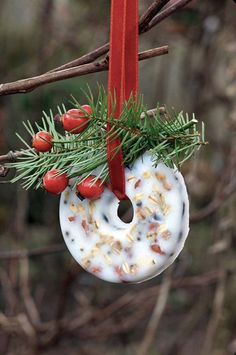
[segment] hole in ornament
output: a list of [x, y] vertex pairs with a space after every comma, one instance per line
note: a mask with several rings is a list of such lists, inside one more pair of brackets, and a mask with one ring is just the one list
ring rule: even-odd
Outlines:
[[125, 223], [129, 223], [133, 220], [134, 212], [133, 206], [132, 202], [128, 199], [124, 200], [121, 200], [118, 207], [117, 214], [121, 221], [122, 221]]

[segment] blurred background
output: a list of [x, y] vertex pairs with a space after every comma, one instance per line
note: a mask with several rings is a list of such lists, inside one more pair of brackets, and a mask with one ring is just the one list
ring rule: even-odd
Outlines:
[[[157, 102], [190, 113], [195, 112], [197, 118], [205, 122], [207, 139], [210, 144], [202, 148], [192, 161], [186, 163], [182, 170], [186, 180], [191, 201], [191, 229], [185, 248], [172, 268], [150, 281], [137, 285], [119, 285], [106, 283], [83, 271], [72, 259], [63, 242], [58, 219], [58, 197], [51, 196], [43, 191], [24, 191], [20, 185], [0, 184], [0, 354], [71, 354], [92, 355], [96, 354], [113, 355], [223, 355], [236, 353], [236, 197], [236, 148], [235, 144], [236, 110], [236, 3], [232, 0], [198, 0], [191, 3], [140, 37], [140, 50], [169, 44], [169, 54], [140, 63], [140, 90], [148, 107], [153, 108]], [[37, 75], [76, 58], [105, 43], [109, 35], [109, 0], [76, 0], [0, 0], [0, 46], [1, 50], [0, 69], [1, 83]], [[31, 93], [0, 97], [0, 154], [23, 147], [15, 135], [16, 131], [26, 137], [21, 121], [28, 119], [32, 122], [40, 120], [42, 111], [54, 110], [63, 102], [68, 109], [71, 93], [85, 104], [81, 90], [89, 84], [96, 96], [98, 82], [106, 85], [107, 73], [97, 73], [40, 87]], [[140, 14], [151, 4], [151, 0], [140, 0]], [[8, 178], [15, 172], [10, 172]]]

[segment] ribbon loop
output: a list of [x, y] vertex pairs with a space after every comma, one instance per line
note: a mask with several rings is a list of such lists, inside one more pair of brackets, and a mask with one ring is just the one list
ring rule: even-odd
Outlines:
[[[136, 97], [138, 89], [138, 0], [112, 0], [111, 5], [110, 36], [109, 76], [108, 81], [108, 117], [114, 119], [118, 119], [122, 112], [123, 103], [129, 99], [130, 95]], [[107, 154], [109, 170], [109, 174], [111, 186], [114, 193], [120, 200], [127, 198], [125, 191], [125, 176], [123, 156], [120, 138], [109, 135], [113, 128], [112, 124], [108, 118], [107, 129], [108, 136], [107, 141]]]

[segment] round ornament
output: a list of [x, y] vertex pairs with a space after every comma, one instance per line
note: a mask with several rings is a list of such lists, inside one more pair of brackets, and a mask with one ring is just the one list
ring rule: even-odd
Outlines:
[[114, 282], [141, 282], [159, 274], [173, 262], [179, 254], [183, 247], [189, 231], [189, 202], [183, 177], [176, 169], [172, 169], [161, 163], [154, 167], [150, 154], [146, 153], [136, 160], [132, 167], [125, 169], [126, 193], [132, 204], [133, 212], [133, 220], [129, 223], [124, 222], [118, 217], [119, 199], [106, 187], [100, 198], [96, 200], [85, 199], [81, 201], [76, 194], [77, 190], [69, 187], [62, 193], [60, 203], [60, 223], [65, 242], [69, 250], [78, 263], [85, 269], [103, 280]]

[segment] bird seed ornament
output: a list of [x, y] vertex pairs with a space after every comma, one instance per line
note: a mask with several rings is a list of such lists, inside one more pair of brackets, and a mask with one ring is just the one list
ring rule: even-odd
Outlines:
[[[178, 169], [205, 141], [203, 124], [200, 132], [197, 128], [198, 122], [193, 115], [170, 111], [165, 107], [158, 107], [153, 110], [147, 110], [142, 97], [138, 95], [138, 0], [111, 0], [111, 19], [108, 88], [107, 93], [100, 86], [95, 100], [89, 88], [86, 104], [81, 105], [74, 97], [69, 110], [63, 104], [56, 115], [44, 113], [41, 123], [36, 123], [36, 130], [29, 121], [23, 124], [32, 138], [32, 147], [20, 136], [27, 149], [21, 151], [19, 160], [6, 164], [7, 167], [16, 169], [16, 175], [10, 182], [22, 181], [24, 189], [44, 187], [46, 191], [55, 194], [61, 194], [59, 211], [62, 234], [69, 251], [75, 259], [84, 269], [102, 279], [111, 282], [141, 282], [156, 276], [166, 268], [176, 259], [183, 247], [189, 231], [189, 202], [184, 180]], [[129, 222], [120, 212], [124, 202], [129, 205]], [[56, 125], [61, 125], [59, 131]]]
[[176, 169], [169, 168], [163, 163], [158, 164], [156, 169], [153, 165], [150, 154], [146, 153], [137, 159], [131, 168], [125, 168], [126, 193], [132, 205], [133, 213], [133, 220], [129, 223], [124, 222], [118, 217], [119, 199], [106, 187], [100, 198], [93, 200], [85, 199], [79, 202], [76, 190], [69, 187], [61, 194], [60, 205], [60, 221], [62, 233], [67, 247], [77, 262], [86, 270], [106, 281], [115, 282], [141, 282], [157, 275], [170, 265], [176, 258], [182, 249], [189, 230], [189, 201], [183, 177]]

